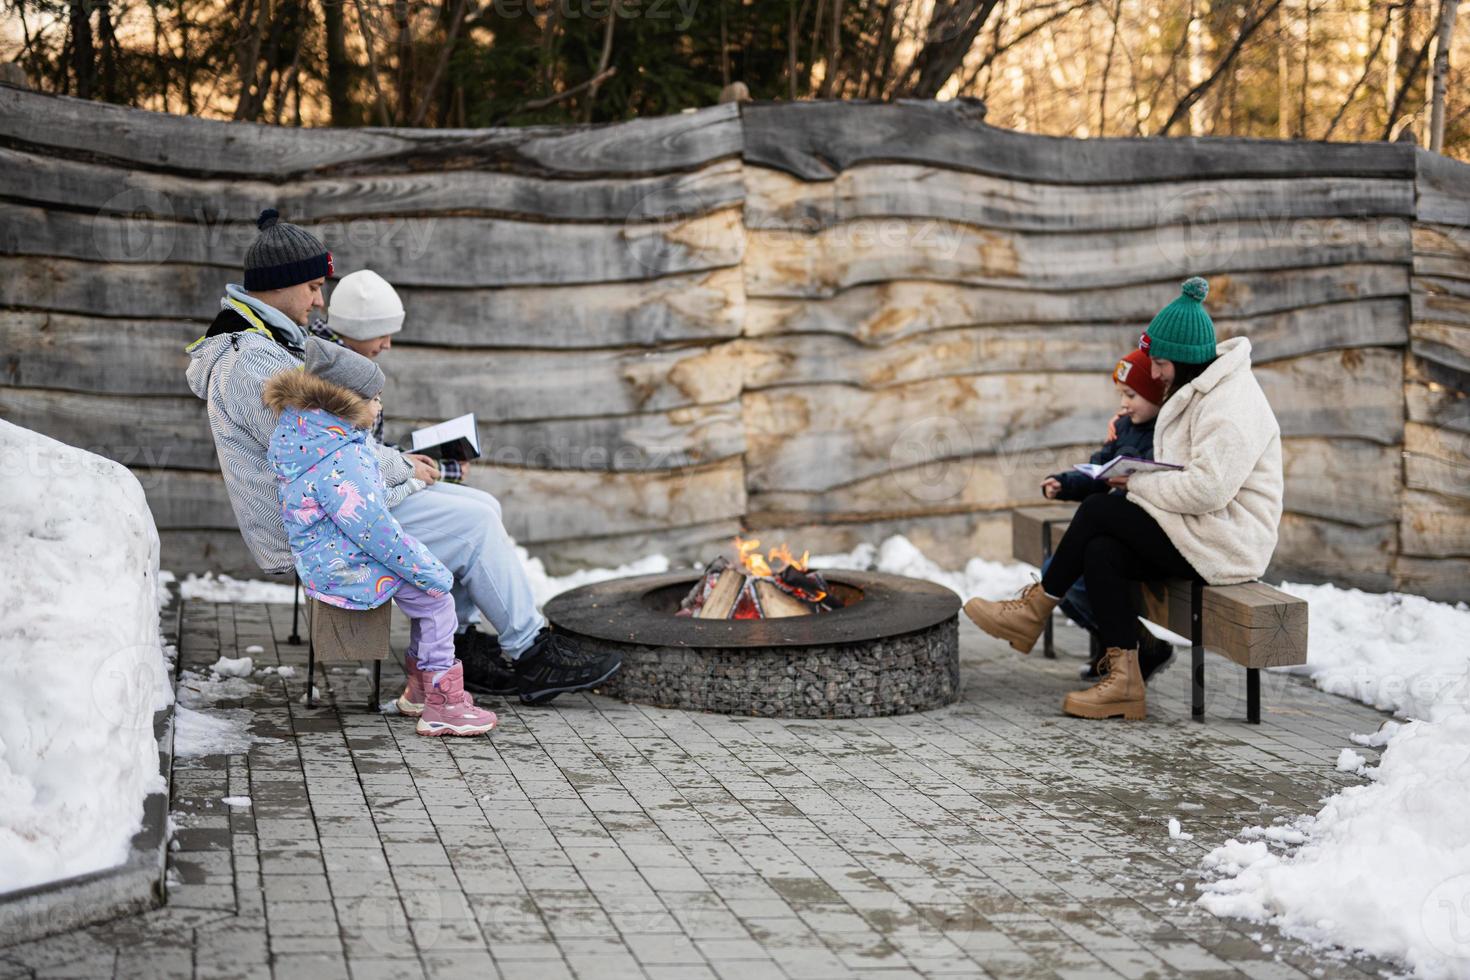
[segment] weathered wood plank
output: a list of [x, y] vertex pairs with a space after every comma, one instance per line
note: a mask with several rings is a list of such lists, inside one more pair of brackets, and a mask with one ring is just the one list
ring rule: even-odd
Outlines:
[[620, 178], [591, 177], [571, 181], [511, 172], [463, 170], [305, 178], [282, 184], [268, 180], [203, 179], [117, 167], [0, 147], [0, 196], [17, 202], [176, 221], [183, 220], [229, 229], [232, 241], [252, 232], [262, 206], [274, 206], [286, 219], [297, 223], [330, 220], [341, 222], [349, 238], [358, 219], [443, 212], [529, 221], [637, 222], [713, 212], [742, 204], [745, 192], [739, 159], [718, 160], [695, 171]]
[[1405, 426], [1404, 463], [1404, 483], [1406, 487], [1470, 501], [1470, 408], [1467, 409], [1465, 417], [1466, 430], [1460, 430], [1410, 421]]
[[530, 126], [484, 130], [316, 129], [216, 121], [140, 110], [0, 86], [0, 136], [13, 143], [47, 147], [159, 171], [223, 176], [254, 176], [276, 181], [310, 172], [355, 172], [485, 168], [564, 176], [641, 174], [690, 169], [741, 152], [741, 123], [737, 104], [722, 104], [693, 112], [600, 126]]
[[1011, 554], [1014, 559], [1038, 568], [1045, 562], [1045, 533], [1047, 524], [1051, 523], [1051, 542], [1053, 553], [1078, 505], [1071, 503], [1058, 503], [1014, 508], [1012, 512], [1011, 535]]
[[595, 350], [572, 352], [523, 351], [511, 352], [450, 351], [425, 347], [401, 347], [383, 356], [381, 364], [389, 379], [383, 398], [399, 414], [418, 418], [444, 418], [472, 411], [488, 423], [510, 420], [531, 420], [594, 415], [624, 415], [731, 401], [741, 395], [741, 353], [736, 343], [707, 346], [666, 346], [649, 350]]
[[[503, 502], [505, 527], [521, 543], [589, 535], [650, 532], [666, 527], [738, 518], [745, 508], [740, 463], [736, 458], [707, 466], [660, 472], [597, 473], [564, 471], [554, 473], [492, 466], [482, 463], [472, 467], [466, 483], [491, 493]], [[237, 526], [221, 477], [215, 473], [146, 468], [135, 471], [143, 485], [158, 528], [228, 530]]]
[[[633, 281], [739, 265], [745, 246], [738, 206], [708, 213], [651, 222], [556, 224], [491, 218], [394, 216], [301, 223], [328, 245], [340, 270], [388, 269], [395, 283], [418, 286], [469, 287], [549, 285]], [[75, 213], [0, 202], [0, 224], [6, 225], [10, 252], [108, 263], [178, 263], [213, 266], [221, 279], [240, 267], [244, 254], [259, 233], [253, 223], [213, 224], [204, 222], [143, 220], [107, 214]]]
[[1461, 372], [1470, 373], [1470, 324], [1460, 325], [1420, 321], [1416, 321], [1410, 325], [1410, 349], [1414, 355]]
[[[488, 424], [481, 418], [481, 432], [487, 461], [506, 466], [604, 471], [672, 470], [740, 456], [745, 446], [738, 401], [637, 415], [536, 420]], [[98, 394], [0, 386], [0, 415], [15, 423], [128, 464], [190, 470], [219, 469], [203, 402], [191, 396], [127, 398]], [[404, 435], [411, 429], [443, 418], [411, 420], [393, 415], [391, 402], [385, 427], [390, 438]]]
[[[1308, 603], [1259, 581], [1234, 585], [1208, 586], [1201, 593], [1202, 644], [1247, 668], [1266, 668], [1298, 665], [1307, 663]], [[1182, 636], [1190, 637], [1192, 620], [1192, 586], [1185, 580], [1172, 580], [1166, 583], [1155, 583], [1143, 588], [1144, 617]]]
[[1467, 593], [1467, 584], [1470, 580], [1470, 559], [1438, 558], [1424, 558], [1401, 555], [1395, 558], [1392, 567], [1395, 590], [1421, 595], [1437, 601], [1456, 603], [1465, 601]]
[[838, 172], [864, 162], [887, 161], [927, 164], [1024, 180], [1084, 184], [1132, 181], [1145, 174], [1152, 180], [1301, 176], [1395, 177], [1410, 180], [1415, 172], [1414, 147], [1397, 144], [1357, 144], [1229, 138], [1106, 138], [1079, 140], [1033, 135], [995, 128], [973, 120], [962, 102], [877, 103], [847, 100], [785, 103], [755, 103], [742, 106], [745, 162], [775, 168], [809, 181], [830, 179]]
[[[592, 347], [637, 346], [738, 337], [744, 303], [742, 276], [737, 267], [634, 283], [488, 289], [400, 289], [406, 313], [404, 341], [455, 346], [567, 349]], [[226, 280], [240, 280], [240, 273], [205, 266], [124, 264], [101, 265], [74, 260], [0, 255], [0, 305], [108, 317], [195, 320], [202, 330], [217, 312]]]
[[1413, 321], [1435, 322], [1470, 327], [1470, 281], [1422, 276], [1415, 276], [1412, 280], [1411, 307]]
[[[699, 405], [637, 415], [587, 417], [501, 422], [480, 425], [485, 463], [501, 466], [550, 470], [629, 471], [667, 470], [700, 465], [743, 455], [744, 431], [738, 400], [711, 405]], [[390, 416], [384, 425], [390, 438], [402, 434], [398, 445], [409, 446], [408, 432], [440, 419], [406, 420]]]
[[970, 559], [977, 557], [995, 561], [1009, 561], [1009, 518], [1005, 512], [997, 511], [844, 523], [835, 521], [812, 523], [777, 524], [769, 520], [749, 524], [749, 535], [770, 543], [787, 542], [796, 550], [811, 549], [813, 557], [850, 551], [862, 544], [877, 545], [896, 535], [903, 536], [939, 566], [945, 568], [963, 568]]
[[[913, 466], [896, 465], [876, 475], [819, 491], [804, 492], [781, 489], [751, 491], [749, 501], [751, 521], [890, 520], [902, 517], [1040, 506], [1039, 482], [1048, 475], [1069, 470], [1074, 463], [1085, 461], [1098, 445], [1091, 443], [1025, 453], [969, 456]], [[1288, 511], [1369, 527], [1398, 520], [1401, 485], [1398, 448], [1350, 439], [1305, 438], [1283, 440], [1285, 506]]]
[[1319, 436], [1363, 439], [1394, 446], [1401, 441], [1404, 414], [1403, 395], [1396, 382], [1402, 368], [1402, 352], [1384, 348], [1355, 348], [1311, 355], [1261, 365], [1253, 369], [1280, 423], [1283, 436]]
[[1095, 443], [1013, 455], [984, 454], [911, 466], [898, 466], [871, 477], [850, 482], [829, 490], [809, 492], [782, 490], [754, 491], [749, 497], [751, 523], [790, 523], [832, 520], [843, 522], [893, 520], [901, 517], [1011, 509], [1019, 504], [1041, 502], [1040, 481], [1050, 474], [1070, 469], [1073, 463], [1085, 461], [1097, 447]]
[[690, 565], [696, 562], [706, 562], [727, 548], [732, 538], [744, 529], [739, 520], [721, 520], [686, 526], [665, 526], [649, 532], [600, 536], [582, 535], [555, 541], [537, 541], [528, 550], [543, 561], [551, 574], [565, 574], [579, 569], [622, 565], [652, 555], [664, 555], [677, 565]]
[[[841, 383], [867, 388], [882, 388], [929, 378], [992, 373], [1086, 371], [1109, 374], [1117, 359], [1136, 346], [1140, 328], [1137, 324], [1017, 324], [953, 329], [908, 336], [877, 348], [837, 334], [794, 334], [755, 338], [744, 342], [747, 390], [794, 384]], [[1402, 344], [1407, 338], [1405, 303], [1399, 298], [1311, 307], [1247, 321], [1216, 320], [1220, 337], [1249, 336], [1256, 364], [1334, 349]]]
[[1295, 437], [1282, 440], [1284, 489], [1283, 502], [1286, 510], [1297, 514], [1334, 520], [1362, 527], [1376, 526], [1397, 520], [1403, 483], [1400, 465], [1401, 448], [1347, 437]]
[[1404, 359], [1404, 393], [1407, 420], [1442, 427], [1453, 432], [1470, 433], [1470, 374], [1411, 354]]
[[[1101, 440], [1112, 405], [1106, 378], [1056, 372], [943, 378], [868, 391], [845, 385], [819, 384], [746, 392], [743, 399], [750, 491], [824, 491], [894, 469], [994, 453], [1012, 457]], [[1285, 436], [1351, 437], [1394, 446], [1402, 439], [1403, 399], [1397, 384], [1385, 384], [1383, 378], [1397, 378], [1403, 355], [1391, 349], [1364, 348], [1301, 357], [1256, 367], [1256, 375], [1272, 405]]]
[[[960, 327], [1062, 322], [1079, 325], [1134, 324], [1139, 331], [1162, 306], [1178, 296], [1179, 282], [1170, 278], [1105, 289], [1036, 290], [1023, 283], [1013, 287], [970, 286], [913, 280], [854, 286], [829, 298], [749, 298], [745, 320], [747, 336], [767, 336], [788, 333], [830, 333], [849, 336], [865, 344], [880, 345], [930, 331]], [[1351, 265], [1212, 275], [1209, 305], [1213, 317], [1221, 324], [1290, 314], [1303, 308], [1366, 299], [1400, 299], [1409, 289], [1409, 271], [1403, 264]], [[1405, 327], [1396, 325], [1400, 338]]]
[[[400, 346], [381, 356], [380, 364], [389, 378], [383, 398], [396, 414], [414, 418], [443, 418], [474, 411], [485, 423], [595, 415], [623, 415], [737, 400], [741, 389], [741, 352], [735, 344], [707, 346], [666, 346], [656, 349], [602, 349], [576, 352], [449, 350], [440, 348]], [[136, 321], [73, 320], [67, 324], [64, 346], [46, 332], [27, 332], [34, 316], [0, 315], [0, 341], [7, 353], [0, 365], [9, 384], [122, 394], [188, 394], [182, 375], [189, 361], [182, 349], [199, 327], [174, 323], [167, 332]], [[105, 340], [114, 324], [122, 328]]]
[[753, 229], [747, 233], [744, 268], [748, 295], [764, 297], [827, 297], [852, 286], [886, 280], [924, 279], [976, 285], [1026, 285], [1031, 288], [1069, 289], [1107, 287], [1225, 271], [1254, 271], [1365, 262], [1410, 262], [1407, 223], [1399, 237], [1363, 222], [1303, 217], [1278, 228], [1247, 221], [1221, 225], [1219, 239], [1198, 243], [1189, 228], [1173, 226], [1158, 229], [1044, 234], [983, 229], [932, 219], [899, 219], [875, 231], [853, 222], [811, 234]]
[[1442, 494], [1410, 489], [1404, 492], [1400, 536], [1400, 549], [1402, 554], [1430, 558], [1470, 558], [1470, 508], [1464, 499], [1446, 496]]
[[1398, 525], [1393, 523], [1364, 528], [1320, 518], [1287, 513], [1282, 517], [1277, 548], [1265, 578], [1270, 581], [1330, 582], [1372, 591], [1386, 591], [1393, 587], [1393, 561], [1398, 548]]
[[1421, 221], [1463, 226], [1470, 225], [1470, 165], [1423, 148], [1415, 150], [1417, 214]]
[[193, 397], [118, 398], [109, 396], [0, 386], [0, 416], [12, 423], [134, 467], [165, 467], [195, 469], [218, 469], [216, 457], [204, 403]]
[[669, 527], [737, 519], [746, 511], [742, 462], [737, 457], [705, 466], [666, 471], [615, 473], [531, 470], [474, 465], [465, 483], [494, 494], [505, 503], [504, 523], [511, 535], [524, 544], [585, 536], [654, 532]]
[[1118, 184], [1055, 184], [1011, 179], [923, 165], [875, 163], [844, 170], [829, 181], [807, 182], [777, 170], [755, 166], [745, 167], [747, 228], [764, 230], [787, 229], [808, 233], [850, 222], [863, 223], [876, 234], [892, 221], [925, 218], [1017, 231], [1109, 231], [1158, 228], [1174, 224], [1189, 225], [1202, 240], [1229, 229], [1220, 222], [1252, 222], [1267, 226], [1303, 218], [1393, 216], [1412, 221], [1416, 211], [1413, 184], [1401, 178], [1301, 177], [1241, 180], [1141, 182], [1134, 178]]

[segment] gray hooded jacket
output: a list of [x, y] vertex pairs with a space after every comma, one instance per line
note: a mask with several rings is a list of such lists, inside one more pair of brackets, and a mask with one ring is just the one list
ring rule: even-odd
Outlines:
[[[282, 519], [274, 474], [267, 460], [267, 448], [278, 418], [261, 400], [265, 380], [283, 369], [303, 367], [303, 361], [260, 324], [264, 317], [279, 331], [286, 319], [232, 284], [221, 302], [222, 310], [234, 310], [246, 324], [242, 329], [202, 337], [187, 348], [191, 362], [185, 374], [191, 390], [208, 404], [208, 417], [220, 468], [240, 531], [255, 561], [267, 574], [287, 573], [294, 567]], [[399, 452], [374, 443], [391, 507], [425, 484], [413, 477], [412, 463]], [[303, 339], [305, 332], [291, 324]]]

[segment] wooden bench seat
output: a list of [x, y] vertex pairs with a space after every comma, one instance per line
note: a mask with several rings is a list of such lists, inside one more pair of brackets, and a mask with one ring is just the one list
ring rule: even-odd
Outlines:
[[[1192, 641], [1192, 714], [1196, 719], [1204, 716], [1204, 650], [1211, 650], [1247, 668], [1247, 720], [1259, 723], [1259, 669], [1307, 663], [1308, 602], [1260, 582], [1215, 586], [1179, 580], [1144, 584], [1142, 617]], [[1013, 557], [1038, 567], [1052, 554], [1070, 522], [1076, 506], [1068, 504], [1019, 508], [1012, 512]], [[1054, 656], [1050, 623], [1045, 636], [1045, 655]]]
[[[371, 610], [349, 610], [329, 604], [308, 596], [305, 608], [308, 628], [308, 643], [306, 703], [309, 708], [317, 706], [314, 694], [315, 668], [318, 663], [358, 662], [369, 660], [373, 662], [372, 687], [367, 705], [368, 710], [378, 712], [382, 660], [390, 655], [391, 600]], [[296, 607], [293, 602], [293, 628], [289, 642], [297, 645], [301, 642], [297, 629]], [[300, 598], [300, 581], [296, 585], [296, 601]]]

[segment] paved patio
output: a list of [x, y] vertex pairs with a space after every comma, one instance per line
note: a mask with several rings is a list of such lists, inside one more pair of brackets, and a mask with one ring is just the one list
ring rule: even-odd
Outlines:
[[[188, 603], [182, 612], [181, 663], [196, 670], [260, 644], [256, 664], [297, 664], [295, 678], [265, 677], [240, 705], [255, 712], [254, 733], [274, 739], [242, 755], [177, 761], [172, 794], [178, 829], [166, 909], [0, 951], [0, 977], [265, 977], [688, 978], [1215, 976], [1226, 977], [1377, 976], [1387, 965], [1324, 954], [1247, 923], [1217, 919], [1192, 905], [1199, 858], [1242, 827], [1317, 810], [1319, 798], [1359, 778], [1333, 770], [1349, 733], [1374, 731], [1385, 716], [1280, 676], [1264, 681], [1264, 725], [1244, 725], [1243, 671], [1209, 656], [1209, 722], [1189, 720], [1187, 664], [1155, 681], [1148, 723], [1094, 723], [1060, 716], [1086, 639], [1071, 626], [1059, 628], [1060, 659], [1022, 658], [962, 622], [965, 694], [959, 705], [926, 714], [866, 721], [773, 721], [647, 709], [596, 696], [565, 697], [539, 709], [491, 702], [504, 726], [489, 739], [421, 739], [408, 719], [365, 712], [369, 680], [348, 667], [332, 671], [316, 711], [301, 705], [305, 648], [288, 645], [290, 606]], [[1168, 817], [1177, 816], [1193, 840], [1169, 838]], [[224, 796], [250, 796], [252, 807], [230, 811]], [[384, 697], [402, 673], [388, 665]]]

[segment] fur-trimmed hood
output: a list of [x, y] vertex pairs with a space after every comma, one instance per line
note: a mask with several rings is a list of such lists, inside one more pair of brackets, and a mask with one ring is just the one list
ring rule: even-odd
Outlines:
[[266, 381], [261, 395], [265, 405], [277, 414], [292, 409], [300, 411], [317, 409], [335, 416], [358, 428], [368, 429], [374, 424], [377, 412], [372, 403], [346, 388], [301, 369], [288, 369], [275, 374]]

